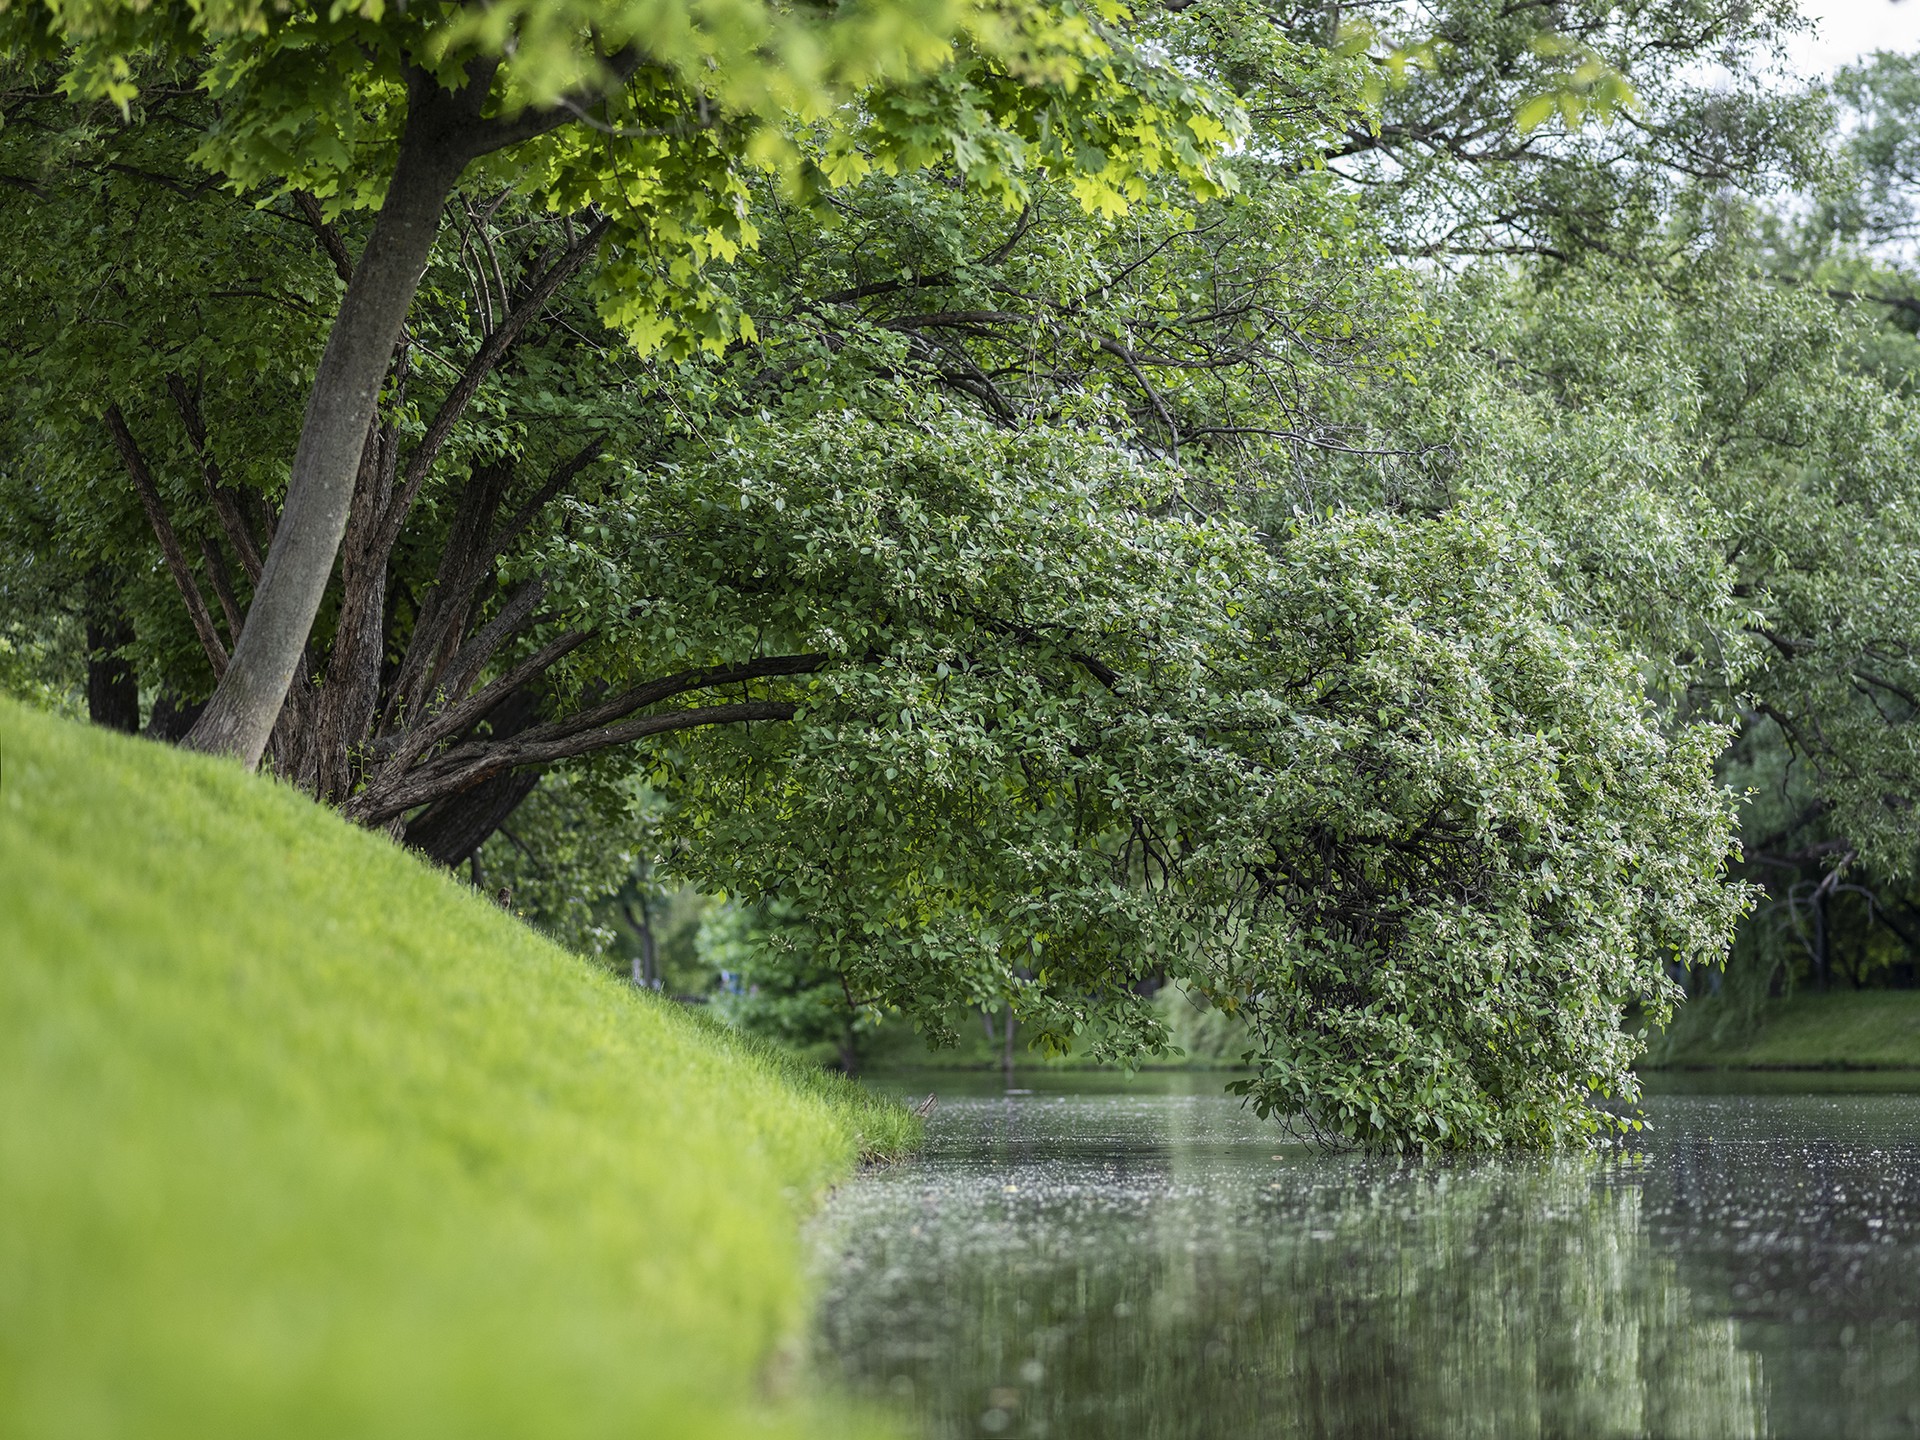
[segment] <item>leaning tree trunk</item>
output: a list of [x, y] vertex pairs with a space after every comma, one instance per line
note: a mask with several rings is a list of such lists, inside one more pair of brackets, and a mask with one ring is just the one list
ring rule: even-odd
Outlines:
[[394, 171], [370, 238], [349, 283], [316, 373], [291, 471], [286, 501], [241, 635], [218, 686], [184, 744], [195, 749], [234, 756], [251, 768], [259, 763], [287, 695], [334, 567], [384, 377], [438, 232], [443, 207], [475, 149], [467, 133], [485, 95], [453, 94], [416, 79]]
[[401, 837], [406, 845], [432, 860], [451, 868], [473, 858], [483, 843], [503, 825], [539, 784], [540, 774], [529, 771], [509, 771], [426, 807], [407, 823]]
[[[510, 817], [539, 784], [540, 773], [533, 770], [510, 770], [431, 802], [406, 821], [401, 837], [406, 845], [450, 869], [473, 858], [483, 843]], [[522, 690], [509, 697], [490, 717], [492, 731], [503, 738], [523, 732], [539, 721], [538, 705], [533, 695]]]

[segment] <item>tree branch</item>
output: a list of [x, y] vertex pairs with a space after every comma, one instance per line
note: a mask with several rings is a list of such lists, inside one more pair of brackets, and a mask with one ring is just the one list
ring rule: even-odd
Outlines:
[[353, 260], [343, 239], [335, 228], [325, 220], [322, 207], [312, 194], [303, 190], [294, 190], [291, 196], [308, 226], [312, 229], [342, 282], [351, 284], [353, 272]]
[[185, 603], [195, 631], [217, 679], [226, 672], [228, 657], [177, 537], [165, 513], [155, 484], [143, 455], [128, 428], [118, 403], [111, 403], [105, 411], [104, 421], [164, 554], [168, 567]]
[[597, 458], [606, 437], [603, 433], [595, 436], [575, 454], [555, 468], [540, 488], [495, 534], [489, 542], [491, 557], [498, 557], [526, 531], [538, 514], [583, 470]]
[[522, 742], [542, 744], [608, 725], [638, 709], [690, 691], [713, 688], [763, 678], [809, 674], [825, 668], [833, 658], [823, 653], [768, 657], [735, 665], [706, 667], [658, 679], [630, 689], [606, 701], [568, 717], [529, 729], [517, 738]]
[[481, 721], [508, 698], [541, 675], [597, 633], [591, 630], [576, 630], [563, 633], [466, 698], [452, 704], [428, 720], [403, 733], [392, 763], [402, 767], [444, 740], [450, 739]]
[[198, 401], [182, 376], [174, 373], [167, 376], [166, 384], [200, 463], [204, 485], [215, 514], [232, 545], [250, 585], [258, 585], [262, 567], [262, 557], [253, 537], [242, 517], [232, 492], [225, 486], [218, 464], [208, 445], [208, 433]]
[[232, 588], [229, 572], [216, 544], [210, 536], [202, 535], [199, 540], [202, 557], [206, 564], [209, 578], [227, 623], [229, 635], [236, 644], [244, 626], [244, 617]]
[[[515, 587], [494, 617], [472, 634], [457, 650], [441, 672], [438, 686], [451, 696], [458, 696], [465, 692], [508, 639], [526, 627], [532, 620], [535, 607], [545, 593], [545, 579], [534, 576]], [[583, 639], [595, 632], [590, 628], [579, 633]]]
[[404, 782], [376, 796], [366, 791], [345, 809], [351, 817], [368, 826], [382, 824], [416, 807], [452, 795], [511, 770], [547, 765], [659, 734], [700, 727], [765, 720], [791, 720], [800, 707], [794, 702], [758, 701], [719, 705], [634, 718], [622, 723], [536, 740], [532, 731], [503, 742], [459, 747], [409, 775]]
[[402, 484], [382, 521], [382, 538], [391, 544], [434, 461], [484, 380], [497, 366], [533, 318], [566, 280], [576, 273], [590, 257], [611, 221], [600, 216], [532, 282], [524, 296], [484, 339], [444, 399], [406, 465]]
[[639, 70], [645, 55], [638, 45], [628, 44], [606, 60], [607, 76], [604, 84], [561, 97], [553, 106], [530, 108], [509, 117], [497, 117], [476, 127], [471, 136], [474, 158], [517, 144], [578, 120], [587, 107], [601, 102], [626, 85]]
[[512, 464], [503, 462], [474, 466], [453, 515], [433, 581], [419, 607], [409, 642], [392, 685], [386, 713], [396, 716], [423, 708], [441, 670], [457, 647], [489, 556], [483, 555], [497, 506], [511, 479]]

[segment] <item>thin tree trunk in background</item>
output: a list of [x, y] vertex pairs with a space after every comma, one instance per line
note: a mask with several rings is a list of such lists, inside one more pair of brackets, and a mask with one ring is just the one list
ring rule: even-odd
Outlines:
[[644, 891], [638, 895], [637, 904], [629, 902], [624, 907], [630, 924], [635, 930], [640, 946], [639, 954], [634, 958], [631, 977], [636, 986], [649, 989], [658, 988], [659, 978], [657, 947], [651, 922], [650, 909]]
[[120, 651], [135, 638], [131, 622], [113, 599], [110, 579], [97, 569], [89, 575], [85, 625], [88, 662], [87, 694], [89, 718], [94, 724], [131, 734], [138, 732], [140, 720], [137, 681], [130, 663]]
[[201, 703], [186, 701], [178, 692], [164, 687], [156, 696], [144, 732], [145, 737], [167, 743], [177, 743], [190, 729], [202, 709]]
[[1829, 989], [1829, 965], [1830, 959], [1826, 895], [1823, 887], [1816, 889], [1813, 902], [1815, 927], [1815, 952], [1814, 957], [1817, 989], [1823, 993]]
[[418, 77], [410, 84], [409, 111], [387, 195], [344, 297], [315, 376], [289, 479], [287, 496], [242, 633], [211, 700], [184, 743], [194, 749], [236, 757], [250, 768], [258, 765], [284, 703], [335, 565], [380, 392], [407, 314], [439, 230], [442, 210], [472, 151], [460, 132], [476, 118], [486, 86], [467, 104]]
[[992, 1011], [983, 1006], [980, 1011], [982, 1025], [991, 1050], [996, 1044], [1000, 1049], [1000, 1064], [1007, 1088], [1012, 1088], [1014, 1075], [1015, 1053], [1014, 1043], [1017, 1032], [1017, 1025], [1010, 1002], [1005, 1007], [1000, 1024], [996, 1026]]

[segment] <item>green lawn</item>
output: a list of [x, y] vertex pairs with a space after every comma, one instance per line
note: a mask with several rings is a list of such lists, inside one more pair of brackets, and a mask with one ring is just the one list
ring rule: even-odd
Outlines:
[[736, 1042], [558, 950], [454, 881], [276, 784], [147, 742], [109, 735], [0, 700], [0, 1434], [39, 1437], [662, 1437], [864, 1433], [865, 1427], [793, 1378], [794, 1339], [807, 1307], [798, 1221], [860, 1155], [904, 1149], [917, 1139], [911, 1116]]
[[1664, 1067], [1727, 1067], [1920, 1069], [1920, 990], [1869, 990], [1799, 994], [1766, 1004], [1758, 1030], [1749, 1037], [1718, 1043], [1704, 1039], [1663, 1058]]

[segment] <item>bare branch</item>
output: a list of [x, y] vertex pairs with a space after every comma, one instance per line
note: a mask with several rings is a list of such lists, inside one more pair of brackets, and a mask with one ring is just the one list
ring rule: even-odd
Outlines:
[[673, 675], [632, 688], [611, 699], [572, 716], [528, 730], [519, 739], [535, 742], [572, 735], [605, 725], [640, 708], [691, 691], [741, 683], [754, 679], [810, 674], [825, 668], [833, 657], [823, 654], [766, 657], [739, 664], [702, 668]]
[[538, 276], [496, 329], [487, 335], [443, 401], [405, 466], [404, 481], [383, 520], [383, 536], [394, 537], [438, 454], [481, 385], [560, 286], [587, 262], [610, 223], [606, 217], [599, 217], [586, 227], [585, 233]]
[[207, 567], [208, 575], [227, 623], [229, 637], [236, 645], [244, 625], [244, 614], [238, 604], [225, 561], [211, 537], [202, 535], [199, 540], [201, 553]]
[[491, 538], [490, 547], [493, 556], [499, 556], [523, 534], [540, 512], [583, 470], [597, 458], [606, 438], [603, 434], [596, 435], [576, 453], [556, 467], [539, 489]]
[[607, 59], [605, 80], [597, 86], [564, 96], [551, 106], [529, 108], [509, 117], [497, 117], [474, 128], [469, 141], [471, 154], [476, 157], [517, 144], [578, 120], [589, 107], [600, 103], [626, 85], [641, 67], [645, 55], [637, 45], [629, 44]]
[[342, 282], [351, 283], [354, 268], [352, 258], [343, 239], [335, 228], [325, 220], [324, 213], [316, 197], [303, 190], [293, 190], [292, 197], [303, 218], [315, 234]]
[[225, 673], [228, 657], [177, 537], [167, 517], [147, 463], [126, 424], [124, 416], [117, 403], [107, 405], [104, 421], [160, 544], [169, 569], [185, 603], [194, 628], [217, 679]]
[[[524, 581], [509, 594], [497, 614], [466, 640], [444, 667], [438, 684], [450, 695], [459, 696], [472, 684], [505, 642], [531, 622], [536, 605], [545, 593], [545, 580], [537, 576]], [[588, 629], [577, 633], [584, 639], [594, 631]]]
[[457, 735], [483, 719], [518, 690], [537, 678], [593, 636], [593, 630], [576, 630], [563, 633], [469, 697], [454, 704], [426, 722], [405, 733], [394, 762], [404, 764], [438, 744]]
[[532, 730], [502, 742], [461, 747], [419, 768], [400, 784], [377, 793], [369, 789], [344, 808], [351, 817], [365, 825], [379, 825], [421, 805], [464, 790], [510, 770], [551, 765], [572, 758], [660, 734], [714, 725], [789, 720], [800, 710], [796, 702], [756, 701], [718, 705], [630, 719], [622, 723], [539, 739]]
[[181, 375], [174, 373], [167, 377], [167, 386], [201, 466], [204, 485], [215, 514], [235, 551], [249, 584], [257, 585], [262, 571], [262, 558], [254, 539], [243, 519], [233, 494], [225, 485], [217, 462], [208, 444], [208, 432], [197, 399]]

